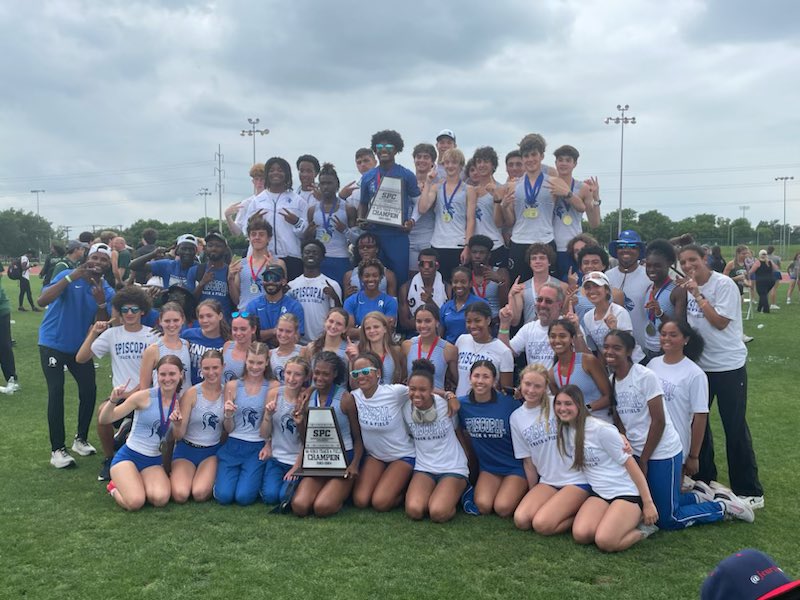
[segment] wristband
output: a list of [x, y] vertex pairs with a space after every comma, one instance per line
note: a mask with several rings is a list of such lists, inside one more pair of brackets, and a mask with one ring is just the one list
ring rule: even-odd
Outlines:
[[72, 283], [73, 281], [70, 276], [69, 274], [64, 277], [64, 278], [68, 283]]
[[508, 329], [499, 329], [498, 332], [500, 334], [506, 334], [506, 335], [510, 333], [510, 330]]
[[105, 309], [107, 307], [107, 303], [105, 302], [101, 303], [103, 304], [99, 304], [97, 305], [98, 309]]

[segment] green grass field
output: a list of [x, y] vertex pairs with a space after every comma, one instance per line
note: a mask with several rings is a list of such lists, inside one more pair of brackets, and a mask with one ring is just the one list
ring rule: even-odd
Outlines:
[[[766, 508], [757, 512], [755, 524], [732, 522], [669, 533], [660, 532], [620, 555], [605, 555], [593, 547], [579, 547], [566, 535], [548, 539], [515, 530], [511, 523], [492, 516], [475, 518], [460, 514], [448, 525], [410, 522], [399, 509], [386, 515], [346, 507], [341, 514], [326, 520], [269, 514], [265, 506], [221, 507], [212, 502], [145, 510], [130, 515], [119, 509], [96, 478], [100, 457], [77, 458], [78, 468], [58, 471], [50, 467], [46, 414], [46, 390], [35, 345], [40, 314], [13, 312], [16, 356], [22, 391], [12, 396], [0, 396], [1, 431], [0, 440], [0, 598], [237, 598], [560, 598], [663, 598], [672, 600], [696, 598], [704, 575], [723, 557], [743, 547], [757, 547], [773, 555], [790, 575], [800, 578], [800, 556], [797, 552], [798, 472], [797, 432], [800, 428], [800, 413], [797, 409], [798, 370], [791, 367], [796, 351], [800, 305], [785, 306], [785, 284], [778, 293], [781, 311], [755, 317], [744, 325], [746, 332], [757, 337], [749, 346], [749, 419], [766, 495]], [[74, 434], [77, 412], [76, 387], [67, 377], [67, 434]], [[713, 412], [721, 479], [726, 482], [723, 438], [717, 413]], [[105, 359], [97, 376], [100, 397], [110, 391], [110, 372]], [[7, 293], [16, 299], [17, 283], [2, 280]]]

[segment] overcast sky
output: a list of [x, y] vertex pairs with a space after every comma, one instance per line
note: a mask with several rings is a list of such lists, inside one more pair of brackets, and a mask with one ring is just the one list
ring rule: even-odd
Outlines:
[[[641, 212], [657, 208], [675, 220], [705, 211], [736, 218], [747, 204], [749, 219], [783, 219], [782, 188], [775, 176], [795, 175], [788, 187], [788, 222], [800, 223], [800, 3], [794, 1], [688, 0], [519, 1], [323, 2], [186, 1], [138, 2], [52, 0], [0, 3], [1, 97], [0, 206], [36, 210], [32, 189], [41, 189], [41, 214], [52, 222], [82, 230], [92, 226], [127, 225], [139, 218], [196, 220], [204, 215], [200, 187], [215, 192], [215, 152], [222, 146], [225, 205], [248, 196], [253, 141], [238, 134], [256, 116], [271, 133], [256, 140], [258, 161], [277, 154], [293, 162], [303, 152], [335, 164], [344, 183], [356, 177], [353, 154], [377, 130], [389, 128], [400, 131], [407, 147], [397, 160], [412, 169], [411, 148], [446, 127], [456, 131], [458, 145], [469, 154], [479, 145], [492, 145], [502, 157], [529, 131], [545, 135], [549, 152], [568, 142], [582, 153], [576, 174], [599, 176], [604, 210], [617, 207], [621, 127], [602, 123], [627, 102], [638, 123], [625, 129], [624, 205]], [[209, 215], [217, 215], [217, 193], [209, 198]]]

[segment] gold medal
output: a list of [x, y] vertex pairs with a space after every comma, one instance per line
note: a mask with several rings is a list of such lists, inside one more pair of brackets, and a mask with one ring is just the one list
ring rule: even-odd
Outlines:
[[573, 219], [571, 215], [567, 214], [564, 214], [562, 218], [562, 222], [565, 226], [569, 226], [573, 223]]
[[646, 327], [646, 333], [650, 336], [655, 336], [656, 334], [656, 330], [655, 326], [652, 322], [648, 322], [647, 326]]
[[331, 235], [326, 231], [321, 234], [320, 239], [323, 243], [329, 243], [331, 239]]
[[448, 223], [452, 221], [452, 217], [450, 214], [450, 213], [445, 212], [442, 217], [443, 221], [447, 223]]
[[524, 218], [534, 219], [538, 217], [538, 209], [535, 207], [530, 207], [526, 209], [525, 209], [523, 213]]

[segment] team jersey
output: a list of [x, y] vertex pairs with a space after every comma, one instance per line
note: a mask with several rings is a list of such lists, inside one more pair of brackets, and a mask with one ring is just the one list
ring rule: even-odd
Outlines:
[[160, 259], [151, 261], [150, 260], [149, 265], [152, 275], [162, 279], [162, 287], [166, 289], [173, 285], [177, 285], [184, 288], [189, 289], [189, 272], [196, 266], [194, 262], [185, 268], [179, 259]]
[[381, 291], [376, 298], [369, 298], [365, 292], [361, 291], [356, 294], [352, 295], [345, 300], [344, 305], [344, 309], [354, 317], [356, 325], [360, 326], [365, 316], [370, 312], [377, 311], [389, 318], [397, 319], [398, 309], [397, 299]]
[[253, 442], [263, 441], [260, 435], [260, 427], [264, 413], [266, 396], [270, 387], [270, 381], [263, 381], [259, 390], [252, 396], [247, 393], [244, 380], [237, 380], [236, 385], [236, 394], [235, 399], [236, 409], [233, 416], [234, 429], [229, 433], [229, 437], [244, 441]]
[[146, 456], [154, 457], [161, 454], [160, 445], [169, 425], [170, 405], [173, 411], [178, 402], [176, 398], [171, 400], [169, 405], [165, 407], [159, 401], [159, 387], [154, 387], [149, 390], [149, 401], [147, 405], [134, 411], [131, 429], [127, 439], [126, 444], [130, 449]]
[[218, 398], [206, 398], [203, 393], [202, 384], [197, 384], [194, 388], [197, 394], [195, 403], [191, 411], [185, 434], [183, 439], [196, 446], [209, 447], [220, 443], [223, 430], [224, 407], [223, 390], [221, 389]]
[[485, 302], [485, 300], [479, 297], [474, 294], [470, 293], [463, 305], [460, 309], [456, 307], [456, 303], [455, 299], [447, 301], [441, 308], [440, 313], [440, 321], [444, 330], [444, 336], [447, 341], [454, 344], [458, 337], [466, 333], [465, 314], [466, 307], [475, 302]]
[[130, 391], [139, 385], [139, 380], [142, 357], [145, 349], [159, 339], [158, 334], [148, 327], [141, 327], [140, 331], [130, 332], [122, 326], [109, 328], [98, 336], [91, 344], [91, 352], [98, 358], [111, 354], [112, 382], [113, 388], [127, 384], [126, 391]]
[[295, 315], [299, 322], [299, 332], [302, 337], [304, 330], [304, 311], [299, 302], [290, 296], [284, 295], [276, 302], [269, 301], [266, 296], [262, 296], [250, 302], [246, 308], [246, 312], [258, 315], [261, 330], [273, 329], [277, 327], [278, 320], [282, 314], [291, 313]]
[[554, 361], [554, 352], [549, 342], [548, 328], [542, 325], [538, 319], [524, 325], [510, 341], [510, 346], [515, 355], [525, 352], [527, 364], [541, 364], [548, 368], [552, 366]]
[[200, 366], [202, 356], [207, 350], [212, 349], [218, 350], [222, 352], [225, 341], [222, 337], [209, 338], [204, 335], [200, 327], [189, 329], [184, 331], [180, 334], [181, 338], [189, 342], [189, 350], [191, 365], [191, 383], [194, 385], [201, 382], [203, 378]]
[[459, 398], [460, 408], [457, 416], [461, 426], [470, 437], [472, 446], [478, 458], [479, 470], [501, 476], [515, 475], [525, 477], [521, 459], [515, 457], [509, 420], [512, 413], [520, 407], [520, 402], [505, 394], [497, 393], [495, 401], [479, 402], [471, 400], [471, 393]]
[[448, 403], [442, 398], [435, 395], [434, 400], [437, 416], [435, 421], [427, 423], [415, 423], [412, 417], [412, 407], [410, 402], [403, 405], [403, 417], [407, 428], [414, 442], [416, 453], [415, 471], [437, 474], [449, 473], [461, 475], [466, 478], [469, 474], [467, 457], [456, 435], [456, 417], [448, 417]]
[[363, 443], [367, 453], [377, 459], [386, 462], [390, 462], [404, 458], [415, 456], [415, 447], [403, 419], [403, 407], [409, 403], [408, 388], [404, 385], [395, 384], [391, 385], [379, 385], [373, 395], [368, 399], [360, 388], [352, 392], [357, 408]]
[[456, 391], [458, 397], [466, 395], [470, 389], [469, 375], [472, 364], [479, 360], [489, 360], [495, 364], [498, 374], [511, 373], [514, 369], [514, 362], [511, 350], [502, 342], [495, 338], [485, 343], [476, 343], [471, 334], [464, 334], [457, 339], [455, 344], [458, 350], [458, 375], [459, 379]]
[[646, 326], [649, 321], [645, 307], [647, 300], [647, 290], [652, 284], [646, 273], [646, 268], [642, 265], [638, 265], [634, 271], [627, 273], [620, 271], [619, 267], [605, 271], [611, 286], [619, 289], [623, 292], [625, 309], [629, 312], [633, 334], [639, 346], [645, 346]]
[[271, 422], [272, 426], [272, 457], [284, 465], [293, 465], [302, 449], [302, 442], [300, 438], [300, 432], [293, 415], [296, 409], [296, 404], [287, 400], [284, 394], [285, 387], [281, 386], [278, 392], [275, 411], [272, 416]]
[[341, 301], [342, 295], [341, 287], [338, 283], [322, 274], [312, 278], [302, 275], [289, 282], [289, 290], [286, 294], [295, 299], [303, 309], [304, 317], [304, 332], [301, 340], [306, 343], [317, 338], [324, 333], [324, 324], [330, 309], [336, 306], [335, 301], [324, 293], [324, 289], [330, 285], [334, 290]]

